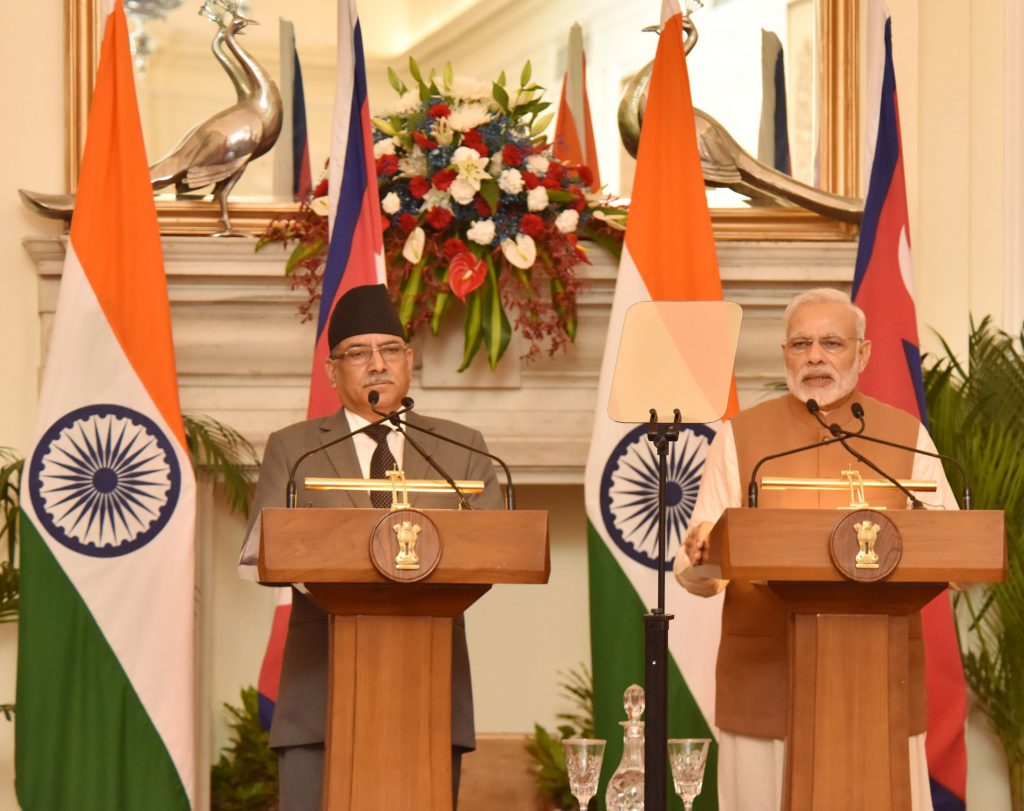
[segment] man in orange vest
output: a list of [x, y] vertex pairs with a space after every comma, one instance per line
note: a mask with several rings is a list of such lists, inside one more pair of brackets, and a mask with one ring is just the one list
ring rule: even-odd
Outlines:
[[[872, 342], [865, 339], [865, 314], [841, 291], [822, 288], [799, 294], [785, 310], [785, 340], [782, 347], [789, 393], [744, 410], [723, 425], [710, 447], [683, 554], [676, 555], [675, 577], [688, 591], [702, 597], [724, 592], [721, 637], [716, 668], [715, 726], [720, 730], [718, 785], [721, 811], [777, 811], [781, 803], [788, 703], [788, 612], [766, 586], [701, 578], [691, 567], [707, 561], [709, 529], [726, 508], [744, 506], [743, 487], [758, 460], [768, 455], [819, 442], [832, 436], [807, 409], [806, 402], [816, 400], [825, 422], [851, 431], [860, 426], [850, 407], [860, 402], [873, 436], [934, 453], [934, 444], [917, 418], [858, 392], [857, 381], [870, 359]], [[927, 717], [920, 615], [910, 622], [910, 745], [912, 805], [915, 811], [932, 809], [924, 742]], [[936, 494], [916, 494], [927, 505], [956, 510], [957, 506], [939, 460], [890, 447], [873, 445], [869, 457], [883, 470], [898, 479], [935, 480], [939, 488]], [[768, 462], [763, 469], [767, 475], [834, 478], [858, 462], [837, 442]], [[834, 508], [842, 506], [848, 494], [831, 491], [778, 491], [761, 493], [760, 508]], [[872, 495], [873, 506], [904, 510], [908, 499], [896, 489]]]

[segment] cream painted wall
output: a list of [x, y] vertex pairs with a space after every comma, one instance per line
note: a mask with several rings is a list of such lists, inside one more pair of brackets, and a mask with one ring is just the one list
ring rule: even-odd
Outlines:
[[[1001, 312], [1005, 228], [1002, 215], [1003, 67], [1006, 59], [1002, 29], [1005, 4], [1017, 0], [888, 0], [895, 19], [895, 44], [915, 262], [915, 280], [925, 347], [937, 346], [927, 326], [934, 326], [957, 346], [964, 346], [968, 310], [978, 315]], [[50, 191], [61, 187], [63, 146], [61, 0], [42, 0], [32, 4], [12, 4], [7, 10], [0, 89], [13, 113], [0, 135], [0, 187], [6, 191], [0, 202], [0, 242], [5, 258], [0, 299], [0, 337], [6, 350], [0, 370], [5, 384], [0, 402], [0, 443], [24, 450], [32, 427], [39, 360], [35, 272], [20, 244], [22, 236], [52, 231], [54, 225], [25, 212], [14, 193], [18, 186]], [[589, 658], [581, 489], [563, 486], [545, 491], [527, 487], [521, 501], [553, 510], [551, 585], [494, 591], [472, 610], [469, 620], [481, 731], [528, 730], [534, 720], [550, 724], [563, 705], [553, 689], [557, 671]], [[265, 618], [272, 608], [264, 592], [234, 581], [227, 572], [214, 595], [214, 666], [211, 701], [236, 700], [238, 686], [252, 681], [265, 639]], [[974, 808], [1008, 809], [999, 751], [972, 716], [970, 800]], [[0, 808], [14, 807], [11, 725], [0, 719]], [[0, 701], [13, 698], [15, 657], [13, 628], [0, 628]], [[218, 513], [214, 564], [229, 570], [241, 525]], [[224, 743], [223, 727], [218, 727], [213, 744]], [[521, 626], [509, 621], [515, 615], [527, 619]], [[533, 634], [537, 628], [555, 629], [556, 633]]]

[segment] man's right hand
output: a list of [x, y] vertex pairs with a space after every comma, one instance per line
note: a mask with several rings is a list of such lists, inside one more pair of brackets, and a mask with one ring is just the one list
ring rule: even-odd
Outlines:
[[684, 548], [692, 566], [696, 566], [707, 562], [709, 554], [709, 540], [710, 532], [713, 526], [713, 522], [702, 522], [689, 528], [684, 543]]

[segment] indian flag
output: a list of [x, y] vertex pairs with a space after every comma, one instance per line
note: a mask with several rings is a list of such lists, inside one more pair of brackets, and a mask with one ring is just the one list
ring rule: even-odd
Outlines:
[[[682, 18], [677, 0], [662, 0], [662, 27], [644, 117], [627, 232], [618, 277], [597, 397], [598, 404], [586, 473], [592, 657], [597, 735], [610, 741], [605, 759], [606, 777], [616, 768], [621, 751], [622, 694], [631, 683], [644, 683], [644, 614], [657, 603], [657, 453], [646, 437], [647, 424], [631, 427], [610, 421], [606, 409], [623, 319], [632, 303], [651, 300], [722, 300], [722, 290], [696, 140], [693, 111], [683, 45]], [[721, 598], [698, 599], [669, 582], [665, 609], [675, 617], [670, 626], [669, 737], [714, 737], [714, 670], [720, 630]], [[697, 495], [704, 457], [718, 425], [685, 424], [669, 458], [667, 559], [671, 561], [680, 548]], [[710, 753], [701, 802], [716, 808], [715, 752]], [[733, 386], [727, 417], [738, 410]]]
[[16, 789], [24, 809], [178, 809], [192, 806], [194, 778], [193, 625], [195, 484], [187, 453], [178, 397], [168, 300], [158, 228], [137, 106], [126, 18], [119, 3], [107, 18], [75, 210], [42, 387], [33, 450], [27, 462], [22, 492], [22, 593], [17, 686]]

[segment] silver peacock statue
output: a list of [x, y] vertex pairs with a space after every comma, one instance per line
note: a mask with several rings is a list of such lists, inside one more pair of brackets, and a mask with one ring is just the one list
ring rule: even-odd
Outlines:
[[[250, 162], [267, 153], [276, 143], [282, 125], [282, 102], [278, 88], [269, 75], [239, 43], [237, 37], [248, 25], [259, 24], [238, 12], [238, 0], [205, 0], [199, 12], [219, 26], [210, 46], [214, 56], [227, 73], [236, 91], [236, 102], [193, 127], [168, 154], [149, 167], [150, 177], [154, 191], [173, 185], [179, 198], [212, 186], [212, 197], [219, 204], [222, 229], [213, 236], [238, 236], [242, 234], [232, 228], [228, 209], [228, 197]], [[74, 195], [50, 195], [18, 190], [29, 209], [48, 217], [70, 219], [74, 209]]]
[[[754, 205], [794, 204], [831, 218], [859, 225], [863, 214], [863, 199], [831, 193], [802, 182], [756, 159], [742, 148], [721, 123], [700, 109], [694, 108], [697, 143], [705, 182], [707, 186], [729, 188], [749, 198]], [[637, 73], [625, 87], [618, 110], [618, 124], [623, 145], [632, 156], [636, 158], [650, 78], [653, 67], [653, 60]], [[687, 13], [683, 16], [684, 48], [688, 55], [697, 42], [698, 34], [690, 13], [702, 3], [690, 0]], [[654, 26], [643, 30], [658, 31], [660, 27]]]

